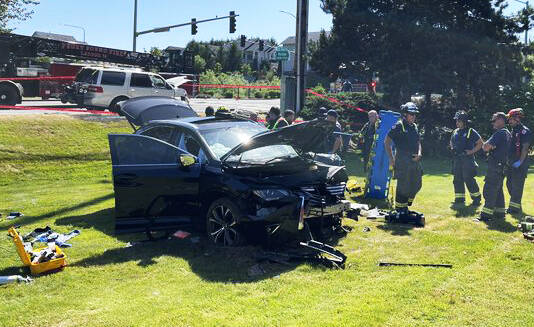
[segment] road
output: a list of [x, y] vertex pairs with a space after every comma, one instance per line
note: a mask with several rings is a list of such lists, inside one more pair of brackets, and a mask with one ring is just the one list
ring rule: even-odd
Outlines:
[[[223, 106], [229, 109], [245, 109], [260, 113], [267, 113], [272, 106], [280, 106], [280, 99], [255, 99], [251, 100], [221, 99], [190, 99], [190, 105], [197, 113], [203, 113], [207, 106], [211, 106], [216, 109]], [[53, 110], [54, 108], [65, 109], [76, 109], [77, 105], [67, 105], [63, 104], [59, 101], [51, 100], [44, 101], [40, 100], [25, 100], [18, 106], [31, 107], [47, 108], [47, 110], [18, 110], [14, 109], [10, 110], [0, 110], [0, 115], [19, 114], [52, 113], [79, 114], [87, 114], [83, 111], [69, 111]]]

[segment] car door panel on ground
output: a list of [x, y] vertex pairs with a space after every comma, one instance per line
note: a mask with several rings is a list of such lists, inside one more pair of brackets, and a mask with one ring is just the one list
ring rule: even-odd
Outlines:
[[113, 178], [115, 194], [116, 228], [116, 233], [144, 230], [149, 223], [152, 228], [157, 228], [158, 223], [165, 224], [167, 228], [174, 223], [178, 226], [193, 217], [188, 205], [192, 199], [198, 199], [198, 184], [200, 172], [200, 166], [198, 162], [191, 166], [185, 168], [180, 164], [179, 157], [184, 151], [168, 143], [148, 136], [132, 134], [111, 134], [109, 139], [112, 161]]

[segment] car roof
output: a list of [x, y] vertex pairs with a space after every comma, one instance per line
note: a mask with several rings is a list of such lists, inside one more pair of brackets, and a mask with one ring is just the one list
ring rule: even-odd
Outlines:
[[157, 75], [157, 74], [150, 72], [144, 71], [139, 68], [113, 67], [102, 67], [86, 66], [81, 69], [88, 69], [105, 71], [122, 72], [128, 73], [126, 72], [135, 73], [141, 73], [153, 75]]
[[235, 125], [235, 123], [254, 123], [253, 121], [249, 120], [234, 118], [227, 118], [205, 117], [188, 117], [186, 118], [175, 119], [165, 120], [157, 120], [151, 121], [145, 126], [147, 127], [152, 125], [163, 124], [179, 126], [193, 128], [191, 129], [204, 130], [222, 128], [230, 126]]

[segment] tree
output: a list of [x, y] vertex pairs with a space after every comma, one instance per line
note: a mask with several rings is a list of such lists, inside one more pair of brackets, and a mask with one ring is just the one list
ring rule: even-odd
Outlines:
[[227, 59], [225, 63], [226, 64], [225, 69], [225, 71], [238, 71], [241, 63], [242, 53], [238, 48], [236, 42], [232, 42], [229, 50], [228, 51]]
[[16, 20], [25, 20], [31, 17], [33, 11], [28, 7], [39, 4], [39, 1], [31, 0], [2, 0], [0, 3], [0, 31], [8, 32], [11, 30], [7, 29], [7, 21]]
[[156, 47], [151, 47], [149, 53], [153, 55], [154, 56], [159, 57], [163, 55], [162, 50]]
[[240, 69], [241, 73], [245, 76], [250, 76], [252, 73], [252, 69], [250, 65], [248, 64], [242, 64]]
[[[421, 92], [425, 97], [423, 115], [429, 126], [437, 119], [450, 116], [457, 107], [468, 108], [494, 108], [500, 85], [517, 85], [521, 79], [521, 56], [517, 33], [523, 31], [532, 15], [532, 9], [525, 10], [512, 17], [505, 16], [503, 11], [506, 6], [505, 0], [481, 1], [434, 0], [417, 1], [409, 0], [386, 0], [382, 1], [360, 0], [322, 0], [322, 9], [333, 15], [333, 28], [329, 37], [321, 35], [319, 43], [312, 47], [313, 53], [311, 61], [312, 66], [324, 73], [338, 76], [342, 74], [355, 75], [368, 80], [374, 71], [379, 73], [386, 92], [385, 99], [395, 108], [402, 102], [408, 101], [414, 93]], [[441, 113], [431, 101], [431, 93], [439, 93], [449, 98], [451, 106]]]
[[193, 66], [195, 73], [201, 73], [205, 71], [206, 67], [206, 61], [198, 54], [194, 56], [194, 62]]

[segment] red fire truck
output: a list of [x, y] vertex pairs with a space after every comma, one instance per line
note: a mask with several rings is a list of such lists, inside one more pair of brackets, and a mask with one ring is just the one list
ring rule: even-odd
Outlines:
[[41, 57], [58, 58], [77, 60], [85, 60], [131, 66], [164, 72], [179, 73], [192, 73], [192, 59], [189, 52], [178, 50], [164, 51], [163, 56], [154, 56], [148, 53], [143, 53], [107, 48], [78, 43], [61, 41], [20, 35], [9, 33], [0, 33], [0, 105], [15, 105], [21, 102], [23, 97], [41, 97], [45, 99], [51, 97], [57, 97], [64, 85], [72, 83], [74, 76], [83, 65], [71, 64], [51, 64], [46, 68], [46, 64], [39, 63], [36, 59]]

